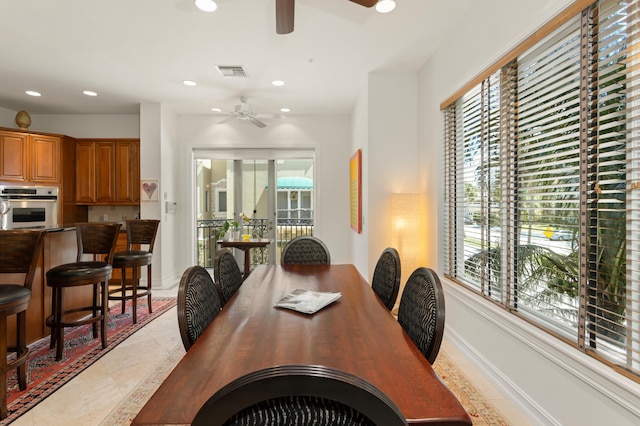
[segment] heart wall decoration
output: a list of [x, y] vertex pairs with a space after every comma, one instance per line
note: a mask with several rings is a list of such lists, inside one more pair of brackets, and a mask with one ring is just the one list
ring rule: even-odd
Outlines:
[[158, 180], [141, 180], [141, 201], [158, 201]]

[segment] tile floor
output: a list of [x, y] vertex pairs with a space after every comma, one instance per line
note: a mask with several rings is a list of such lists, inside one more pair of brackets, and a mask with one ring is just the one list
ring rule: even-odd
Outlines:
[[[182, 346], [177, 320], [176, 308], [174, 307], [131, 336], [34, 408], [17, 419], [12, 425], [25, 426], [71, 425], [80, 426], [96, 426], [141, 382], [157, 364], [161, 362], [176, 345]], [[175, 296], [175, 293], [166, 295], [154, 290], [154, 297]]]
[[503, 394], [497, 389], [477, 370], [468, 361], [458, 350], [447, 341], [445, 336], [442, 342], [440, 350], [447, 355], [448, 359], [462, 372], [468, 380], [486, 399], [496, 410], [509, 425], [528, 426], [532, 424], [524, 415], [524, 414], [505, 398]]
[[[176, 345], [182, 345], [176, 319], [176, 308], [173, 308], [123, 342], [44, 401], [11, 424], [18, 426], [36, 426], [61, 425], [95, 426], [100, 424], [123, 399], [159, 364]], [[471, 383], [486, 396], [509, 425], [527, 425], [531, 423], [514, 407], [478, 372], [473, 370], [461, 354], [445, 340], [441, 349], [445, 352], [451, 361], [460, 366]], [[153, 292], [157, 297], [166, 296]]]

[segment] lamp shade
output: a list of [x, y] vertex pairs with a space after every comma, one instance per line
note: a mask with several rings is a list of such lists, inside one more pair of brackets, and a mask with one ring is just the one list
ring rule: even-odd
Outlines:
[[391, 194], [391, 244], [398, 251], [401, 261], [402, 269], [401, 285], [405, 284], [406, 280], [413, 271], [422, 265], [423, 259], [424, 246], [422, 226], [423, 221], [421, 212], [422, 204], [422, 194], [414, 193]]

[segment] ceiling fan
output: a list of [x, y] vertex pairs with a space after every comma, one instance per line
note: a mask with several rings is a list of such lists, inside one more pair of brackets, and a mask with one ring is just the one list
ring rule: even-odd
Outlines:
[[[279, 34], [287, 34], [292, 32], [294, 28], [294, 18], [295, 0], [276, 0], [276, 32]], [[348, 0], [350, 1], [369, 8], [374, 6], [379, 0]]]
[[233, 119], [238, 119], [250, 122], [251, 123], [260, 128], [266, 127], [266, 124], [258, 118], [282, 118], [282, 115], [264, 114], [253, 112], [252, 106], [247, 102], [247, 98], [244, 96], [240, 96], [240, 104], [235, 106], [234, 111], [232, 112], [223, 113], [231, 116], [223, 120], [216, 123], [219, 124], [226, 123]]

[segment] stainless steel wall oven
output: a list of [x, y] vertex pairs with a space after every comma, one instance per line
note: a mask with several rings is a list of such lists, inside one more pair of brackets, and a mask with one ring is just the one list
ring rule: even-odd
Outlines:
[[0, 198], [9, 201], [10, 207], [9, 211], [2, 217], [2, 229], [43, 229], [54, 228], [58, 226], [58, 187], [2, 186], [0, 186]]

